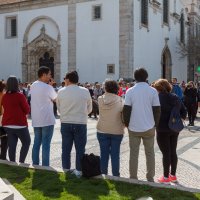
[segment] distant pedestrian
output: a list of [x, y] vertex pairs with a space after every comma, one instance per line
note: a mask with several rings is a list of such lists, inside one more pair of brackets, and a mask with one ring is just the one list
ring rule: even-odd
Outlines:
[[177, 182], [176, 172], [178, 159], [176, 151], [179, 133], [173, 131], [169, 128], [168, 124], [170, 117], [171, 112], [174, 106], [176, 106], [181, 109], [180, 110], [180, 114], [182, 119], [185, 119], [187, 114], [186, 110], [181, 100], [175, 94], [171, 93], [172, 88], [169, 82], [165, 79], [159, 79], [159, 80], [155, 82], [154, 86], [157, 90], [159, 92], [159, 96], [161, 107], [161, 115], [159, 123], [156, 129], [157, 133], [157, 142], [163, 156], [163, 170], [164, 168], [163, 176], [159, 177], [158, 182], [163, 183]]
[[122, 82], [121, 87], [119, 89], [118, 95], [124, 99], [125, 99], [125, 97], [126, 93], [129, 88], [126, 83], [127, 82]]
[[190, 83], [189, 81], [184, 92], [184, 103], [187, 109], [188, 113], [189, 122], [188, 126], [194, 126], [194, 121], [196, 117], [198, 106], [198, 101], [197, 97], [198, 97], [197, 89], [196, 89], [194, 84], [191, 80]]
[[51, 84], [53, 84], [51, 81], [51, 72], [49, 68], [47, 67], [40, 67], [38, 71], [38, 80], [34, 82], [31, 86], [30, 94], [31, 96], [31, 109], [32, 125], [34, 129], [34, 137], [35, 135], [34, 142], [32, 152], [32, 156], [33, 164], [38, 166], [40, 162], [39, 159], [40, 146], [42, 145], [42, 165], [45, 166], [49, 166], [50, 150], [50, 145], [53, 134], [55, 119], [53, 109], [53, 102], [56, 100], [57, 94]]
[[144, 146], [146, 157], [147, 172], [146, 176], [147, 180], [153, 182], [155, 173], [155, 162], [154, 145], [155, 127], [158, 124], [160, 115], [160, 104], [158, 94], [156, 90], [150, 86], [146, 81], [148, 77], [147, 71], [143, 68], [135, 69], [134, 76], [137, 83], [131, 88], [127, 92], [125, 98], [125, 104], [123, 110], [123, 116], [126, 127], [128, 127], [129, 136], [130, 156], [130, 178], [137, 179], [138, 164], [139, 148], [142, 138]]
[[16, 77], [12, 76], [8, 78], [6, 85], [6, 90], [7, 88], [6, 94], [3, 95], [2, 102], [3, 112], [2, 125], [4, 129], [8, 135], [8, 153], [10, 161], [16, 162], [16, 148], [18, 140], [18, 139], [21, 141], [22, 145], [20, 152], [20, 156], [19, 161], [20, 163], [24, 163], [25, 160], [28, 152], [31, 140], [28, 128], [27, 118], [26, 115], [30, 112], [30, 108], [24, 94], [20, 93], [19, 88], [18, 81]]
[[82, 87], [78, 86], [79, 77], [77, 71], [73, 71], [66, 74], [65, 79], [65, 87], [58, 91], [57, 106], [58, 110], [60, 114], [61, 125], [62, 145], [62, 165], [63, 169], [70, 170], [71, 168], [71, 152], [73, 144], [74, 143], [76, 151], [76, 163], [75, 165], [76, 169], [72, 172], [79, 178], [82, 174], [81, 164], [81, 160], [85, 152], [85, 148], [87, 140], [87, 123], [88, 115], [92, 110], [92, 100], [89, 92], [87, 88]]
[[96, 88], [94, 90], [94, 95], [93, 96], [95, 100], [97, 100], [99, 96], [103, 95], [104, 92], [102, 88], [101, 89], [101, 85], [97, 83], [96, 86]]
[[178, 96], [180, 100], [183, 100], [183, 92], [181, 88], [177, 82], [177, 78], [172, 78], [172, 91], [170, 91]]
[[124, 132], [124, 125], [122, 122], [122, 115], [121, 115], [123, 107], [123, 100], [122, 98], [118, 96], [118, 86], [117, 82], [110, 80], [109, 80], [105, 82], [105, 93], [101, 96], [98, 98], [99, 106], [99, 119], [97, 125], [97, 138], [99, 142], [100, 146], [101, 164], [101, 170], [102, 174], [107, 174], [108, 172], [108, 164], [109, 158], [111, 155], [112, 171], [113, 176], [120, 176], [120, 147]]

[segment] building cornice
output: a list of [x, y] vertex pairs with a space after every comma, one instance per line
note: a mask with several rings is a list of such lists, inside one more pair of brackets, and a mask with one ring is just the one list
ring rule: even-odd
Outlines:
[[96, 0], [37, 0], [31, 1], [27, 0], [25, 1], [21, 0], [21, 1], [10, 3], [0, 5], [0, 14], [4, 13], [17, 12], [17, 11], [30, 10], [44, 8], [57, 6], [73, 4], [82, 3], [87, 2], [94, 1]]

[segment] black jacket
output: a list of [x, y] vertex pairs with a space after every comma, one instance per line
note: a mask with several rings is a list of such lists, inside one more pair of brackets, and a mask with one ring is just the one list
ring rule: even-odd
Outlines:
[[195, 88], [189, 88], [187, 86], [184, 92], [184, 102], [185, 106], [196, 105], [197, 103], [197, 89]]
[[187, 115], [187, 112], [185, 107], [178, 97], [177, 95], [170, 93], [166, 93], [162, 92], [160, 93], [159, 94], [159, 98], [161, 106], [161, 114], [159, 123], [157, 127], [157, 131], [168, 131], [170, 130], [168, 126], [168, 124], [172, 108], [178, 103], [182, 104], [181, 105], [180, 113], [181, 117], [181, 118], [185, 119]]

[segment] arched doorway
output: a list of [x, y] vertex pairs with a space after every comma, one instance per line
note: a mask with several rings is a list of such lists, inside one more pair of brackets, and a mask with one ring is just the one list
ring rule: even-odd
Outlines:
[[31, 42], [27, 45], [27, 50], [28, 54], [27, 61], [27, 81], [30, 82], [37, 80], [37, 72], [40, 66], [46, 66], [50, 68], [51, 70], [52, 77], [56, 77], [56, 74], [54, 68], [54, 57], [57, 61], [56, 57], [57, 47], [58, 49], [57, 41], [52, 38], [45, 33], [45, 29], [43, 30], [44, 26], [41, 30], [41, 34]]
[[[60, 62], [61, 56], [61, 43], [60, 45], [61, 40], [59, 28], [55, 21], [48, 17], [44, 16], [40, 16], [31, 21], [26, 30], [24, 35], [22, 53], [22, 78], [23, 82], [32, 82], [36, 80], [37, 80], [37, 72], [40, 66], [46, 66], [50, 68], [55, 81], [58, 83], [60, 82], [61, 70], [61, 60]], [[41, 27], [40, 34], [36, 37], [29, 41], [28, 39], [31, 27], [35, 24], [40, 22], [40, 20], [51, 22], [52, 26], [56, 27], [57, 33], [57, 38], [55, 38], [55, 39], [51, 37], [46, 33], [46, 29], [44, 23], [43, 25], [41, 24], [42, 28]]]
[[161, 59], [162, 71], [162, 78], [164, 78], [170, 81], [172, 77], [172, 67], [171, 54], [169, 48], [166, 46], [163, 51]]
[[49, 52], [45, 52], [42, 58], [41, 56], [39, 59], [39, 67], [44, 66], [48, 67], [51, 71], [52, 78], [54, 78], [54, 58], [52, 55], [51, 58]]

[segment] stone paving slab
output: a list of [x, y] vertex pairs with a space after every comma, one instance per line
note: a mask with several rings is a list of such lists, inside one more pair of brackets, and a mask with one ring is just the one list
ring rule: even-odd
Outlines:
[[9, 188], [13, 193], [13, 198], [14, 196], [13, 200], [26, 200], [17, 189], [13, 186], [11, 184], [7, 179], [2, 179], [4, 182]]
[[10, 189], [0, 177], [0, 200], [14, 200], [14, 194], [13, 193]]

